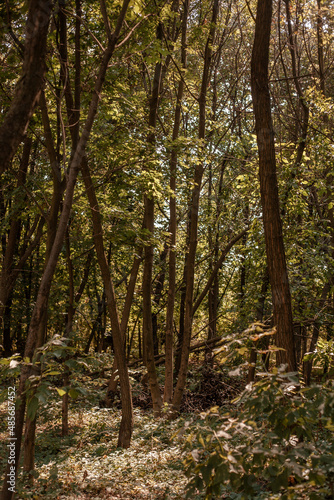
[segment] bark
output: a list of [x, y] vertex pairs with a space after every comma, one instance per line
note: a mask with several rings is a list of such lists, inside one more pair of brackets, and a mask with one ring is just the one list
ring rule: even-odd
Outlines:
[[21, 77], [17, 84], [11, 105], [0, 127], [0, 175], [8, 168], [23, 138], [38, 100], [40, 92], [44, 84], [44, 76], [46, 68], [45, 58], [46, 56], [46, 46], [48, 29], [53, 3], [51, 0], [30, 0], [25, 33], [25, 39], [24, 56]]
[[[52, 172], [53, 184], [53, 191], [50, 210], [46, 219], [47, 223], [47, 231], [46, 250], [44, 262], [44, 270], [48, 262], [53, 244], [56, 236], [58, 216], [65, 186], [65, 179], [62, 181], [60, 166], [58, 161], [51, 129], [50, 122], [45, 95], [42, 89], [39, 101], [41, 112], [44, 131], [46, 139], [46, 146]], [[37, 413], [35, 417], [32, 421], [27, 417], [26, 422], [24, 446], [24, 460], [23, 467], [26, 472], [31, 473], [34, 467], [35, 435], [36, 431]], [[39, 325], [38, 338], [36, 348], [40, 348], [43, 344], [45, 340], [47, 328], [47, 305], [49, 297], [49, 292], [46, 298], [46, 306]], [[30, 473], [30, 481], [33, 482], [33, 475]]]
[[[193, 309], [193, 295], [195, 268], [195, 262], [197, 243], [198, 219], [199, 205], [201, 186], [204, 169], [204, 165], [203, 160], [196, 165], [194, 175], [194, 186], [192, 192], [190, 211], [190, 234], [188, 251], [187, 256], [186, 281], [185, 311], [184, 334], [178, 379], [173, 398], [173, 410], [175, 415], [179, 412], [182, 398], [186, 382], [192, 329]], [[201, 87], [199, 98], [199, 122], [198, 137], [204, 148], [206, 115], [206, 97], [211, 67], [212, 55], [212, 47], [214, 42], [219, 6], [219, 0], [214, 0], [210, 29], [205, 49], [204, 58], [204, 64]], [[200, 154], [204, 153], [203, 148]]]
[[[154, 350], [152, 316], [152, 303], [151, 299], [152, 293], [153, 264], [154, 248], [152, 240], [145, 245], [144, 252], [144, 263], [142, 288], [143, 300], [143, 345], [144, 357], [147, 370], [154, 411], [156, 415], [160, 414], [162, 402], [154, 361]], [[155, 148], [155, 143], [156, 125], [158, 116], [159, 100], [162, 87], [162, 83], [172, 56], [168, 54], [163, 65], [161, 55], [159, 61], [156, 63], [151, 94], [149, 100], [149, 112], [148, 123], [150, 130], [147, 139], [148, 153], [153, 156]], [[164, 26], [160, 20], [157, 26], [157, 41], [162, 48], [164, 40], [170, 50], [177, 37], [176, 19], [175, 18], [167, 25], [166, 34], [164, 32]], [[152, 192], [147, 192], [144, 196], [144, 227], [152, 239], [154, 234], [154, 196]], [[178, 8], [179, 0], [173, 0], [171, 7], [172, 11], [176, 13]]]
[[[159, 414], [162, 404], [161, 396], [154, 361], [153, 325], [152, 324], [152, 305], [151, 301], [152, 283], [153, 253], [153, 246], [150, 242], [144, 249], [144, 265], [142, 291], [143, 297], [143, 345], [145, 353], [146, 366], [149, 378], [149, 382], [153, 405], [153, 409], [156, 414]], [[145, 205], [144, 226], [153, 237], [154, 225], [154, 200], [146, 195], [145, 198]]]
[[[175, 358], [175, 372], [177, 377], [180, 369], [181, 361], [182, 348], [184, 336], [185, 312], [186, 287], [187, 256], [188, 255], [186, 250], [184, 260], [183, 275], [182, 282], [180, 290], [181, 294], [180, 299], [179, 327], [177, 334], [177, 350]], [[189, 212], [188, 210], [187, 223], [187, 233], [186, 248], [188, 248], [189, 242], [190, 225], [189, 222]]]
[[274, 320], [277, 327], [276, 344], [279, 349], [277, 353], [277, 364], [286, 363], [289, 371], [297, 371], [294, 343], [291, 299], [286, 262], [280, 214], [275, 152], [274, 135], [271, 113], [268, 72], [270, 32], [272, 13], [272, 0], [258, 0], [255, 33], [251, 65], [251, 84], [259, 157], [259, 168], [260, 186], [265, 240], [269, 275], [271, 286], [274, 311]]
[[[210, 163], [209, 168], [208, 204], [208, 209], [210, 220], [208, 226], [208, 246], [210, 254], [209, 261], [209, 269], [211, 273], [218, 258], [218, 246], [217, 248], [218, 239], [213, 237], [214, 226], [211, 222], [212, 214], [212, 192], [213, 188], [212, 169], [212, 163]], [[207, 339], [209, 340], [216, 335], [216, 322], [218, 303], [218, 298], [219, 286], [217, 276], [216, 276], [208, 292], [208, 307], [209, 321]], [[205, 358], [204, 363], [212, 365], [213, 363], [212, 350], [208, 348], [205, 354]], [[214, 83], [214, 103], [216, 100], [216, 86]], [[213, 118], [215, 115], [215, 106], [213, 103]]]
[[[214, 223], [209, 222], [208, 229], [208, 244], [210, 253], [209, 264], [209, 269], [211, 273], [218, 261], [220, 233], [220, 218], [222, 207], [221, 199], [222, 195], [223, 176], [227, 160], [223, 160], [220, 170], [216, 203], [215, 210], [212, 210], [212, 197], [214, 192], [212, 162], [209, 166], [209, 180], [208, 197], [209, 217], [213, 219]], [[210, 288], [208, 294], [208, 305], [209, 321], [207, 337], [208, 340], [216, 336], [217, 328], [217, 321], [219, 302], [219, 284], [218, 275], [216, 275]], [[222, 49], [230, 14], [231, 2], [228, 8], [224, 29], [219, 48], [216, 54], [214, 72], [212, 86], [213, 97], [212, 102], [212, 120], [217, 121], [217, 104], [218, 100], [217, 83], [220, 59]], [[214, 357], [212, 351], [209, 347], [205, 354], [205, 362], [212, 366]]]
[[[239, 296], [240, 318], [242, 322], [243, 327], [246, 327], [245, 322], [247, 316], [245, 309], [245, 300], [246, 278], [247, 271], [246, 264], [246, 255], [247, 233], [245, 233], [242, 238], [242, 253], [240, 271], [240, 289]], [[248, 204], [245, 208], [245, 219], [249, 225], [249, 209]]]
[[[176, 207], [176, 187], [177, 165], [177, 149], [173, 144], [172, 149], [170, 163], [170, 189], [171, 193], [169, 203], [170, 212], [169, 229], [170, 235], [168, 273], [169, 279], [166, 318], [165, 353], [165, 371], [164, 402], [171, 404], [173, 395], [173, 366], [174, 362], [173, 343], [174, 337], [173, 333], [174, 327], [174, 312], [176, 281], [176, 234], [177, 230]], [[172, 138], [173, 143], [178, 138], [181, 121], [181, 107], [184, 89], [184, 81], [181, 77], [178, 86], [177, 96], [174, 119], [174, 124]], [[185, 0], [182, 21], [181, 60], [182, 68], [186, 70], [187, 62], [187, 29], [189, 5], [189, 0]]]
[[[290, 0], [285, 0], [288, 33], [289, 47], [291, 57], [293, 81], [299, 102], [299, 106], [296, 115], [298, 125], [296, 135], [298, 144], [295, 162], [295, 170], [291, 176], [293, 180], [298, 173], [307, 141], [309, 122], [309, 110], [300, 81], [300, 76], [299, 65], [297, 59], [298, 48], [297, 47], [297, 38], [293, 31], [293, 28], [291, 22], [291, 9]], [[281, 209], [282, 217], [284, 217], [288, 198], [293, 184], [290, 182], [282, 198], [282, 205]], [[300, 131], [298, 135], [298, 128], [300, 128]]]

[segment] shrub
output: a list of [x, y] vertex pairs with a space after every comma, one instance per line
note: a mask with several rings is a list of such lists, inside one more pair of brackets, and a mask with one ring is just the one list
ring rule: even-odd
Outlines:
[[253, 499], [258, 498], [269, 498], [268, 494], [278, 494], [279, 498], [286, 499], [302, 498], [305, 493], [308, 499], [333, 498], [334, 464], [334, 446], [333, 442], [334, 418], [334, 386], [332, 381], [326, 384], [304, 388], [300, 388], [294, 375], [277, 370], [273, 375], [267, 374], [257, 383], [248, 385], [239, 398], [234, 401], [234, 407], [232, 411], [224, 413], [216, 407], [202, 415], [202, 422], [195, 432], [196, 447], [189, 454], [184, 462], [187, 474], [190, 479], [187, 489], [187, 497], [193, 498], [197, 491], [205, 491], [206, 499], [210, 499], [225, 492], [231, 492], [227, 498]]

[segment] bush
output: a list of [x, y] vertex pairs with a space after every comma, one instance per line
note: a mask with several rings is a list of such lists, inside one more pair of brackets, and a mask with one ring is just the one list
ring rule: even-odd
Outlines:
[[305, 493], [309, 499], [334, 498], [333, 484], [334, 478], [334, 446], [333, 442], [334, 418], [334, 386], [332, 381], [324, 384], [301, 389], [294, 375], [277, 371], [271, 375], [266, 374], [258, 383], [248, 385], [243, 393], [235, 402], [233, 410], [225, 414], [217, 407], [202, 415], [202, 423], [195, 433], [196, 448], [192, 450], [185, 460], [186, 473], [190, 479], [187, 489], [187, 498], [192, 498], [197, 491], [205, 491], [207, 500], [228, 491], [228, 498], [252, 499], [257, 498], [270, 498], [267, 494], [280, 495], [274, 497], [285, 499], [304, 498]]

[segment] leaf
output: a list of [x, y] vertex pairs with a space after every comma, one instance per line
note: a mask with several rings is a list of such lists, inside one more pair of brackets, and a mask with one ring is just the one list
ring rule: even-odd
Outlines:
[[64, 364], [70, 368], [74, 368], [74, 369], [76, 368], [78, 363], [76, 363], [78, 362], [72, 359], [69, 359], [64, 362]]
[[241, 355], [243, 355], [249, 351], [248, 347], [242, 347], [238, 349], [237, 348], [237, 352]]
[[76, 389], [72, 388], [69, 390], [69, 394], [71, 398], [76, 399], [78, 397], [79, 393]]
[[63, 389], [56, 388], [58, 393], [61, 397], [66, 394], [66, 391]]
[[231, 435], [226, 432], [222, 430], [220, 430], [216, 432], [216, 434], [218, 438], [223, 437], [225, 439], [231, 439], [232, 437]]
[[204, 440], [201, 434], [198, 439], [199, 443], [201, 444], [204, 449], [205, 447], [205, 445]]

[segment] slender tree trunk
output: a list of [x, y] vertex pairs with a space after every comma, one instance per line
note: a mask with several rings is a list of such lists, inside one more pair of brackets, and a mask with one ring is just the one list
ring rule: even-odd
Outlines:
[[[181, 357], [180, 369], [173, 399], [173, 409], [176, 415], [179, 411], [186, 383], [188, 368], [192, 327], [193, 313], [193, 294], [195, 270], [195, 262], [197, 243], [198, 219], [199, 206], [201, 186], [204, 169], [204, 164], [202, 159], [195, 167], [194, 180], [190, 209], [190, 234], [187, 258], [186, 279], [185, 313], [184, 334]], [[199, 99], [199, 123], [198, 136], [203, 145], [200, 152], [201, 157], [204, 153], [205, 128], [206, 118], [206, 97], [210, 74], [212, 55], [212, 46], [214, 42], [219, 6], [219, 0], [214, 0], [212, 15], [209, 34], [206, 44], [204, 58], [204, 64], [200, 94]]]
[[291, 300], [280, 215], [275, 153], [274, 134], [271, 113], [268, 74], [269, 52], [270, 33], [272, 13], [272, 0], [258, 0], [255, 33], [251, 65], [251, 82], [254, 113], [259, 155], [259, 171], [264, 230], [267, 258], [274, 310], [274, 319], [277, 329], [276, 344], [279, 349], [277, 353], [277, 364], [286, 363], [289, 371], [297, 371], [294, 343]]
[[[176, 187], [177, 165], [177, 147], [173, 144], [171, 153], [170, 166], [170, 186], [171, 194], [169, 202], [170, 211], [169, 230], [170, 234], [169, 257], [169, 283], [167, 304], [166, 319], [165, 352], [165, 374], [164, 397], [164, 402], [171, 404], [173, 396], [173, 361], [174, 355], [173, 350], [174, 334], [173, 336], [174, 326], [174, 311], [175, 299], [176, 277], [176, 233], [177, 229], [176, 210]], [[179, 135], [181, 120], [181, 110], [184, 88], [184, 81], [182, 77], [179, 82], [178, 87], [172, 139], [174, 144]], [[182, 67], [185, 69], [187, 65], [187, 28], [189, 5], [189, 0], [185, 0], [182, 21], [181, 60]]]
[[[187, 259], [188, 254], [186, 250], [184, 260], [183, 275], [181, 287], [180, 292], [180, 302], [179, 325], [179, 329], [177, 333], [177, 347], [175, 359], [175, 373], [177, 378], [180, 369], [181, 361], [182, 348], [184, 336], [185, 312], [186, 287], [186, 281]], [[187, 237], [186, 246], [188, 249], [189, 241], [189, 217], [187, 217]]]
[[[312, 336], [308, 352], [313, 353], [315, 350], [318, 341], [320, 330], [320, 325], [318, 320], [316, 320], [313, 325], [313, 329]], [[311, 377], [313, 361], [311, 359], [303, 362], [303, 370], [304, 380], [306, 385], [310, 385], [311, 381]], [[329, 292], [333, 283], [334, 282], [330, 281], [325, 284], [322, 291], [319, 306], [319, 310], [322, 310], [325, 306]]]
[[[142, 260], [142, 253], [143, 249], [139, 248], [135, 253], [134, 259], [129, 281], [129, 284], [124, 304], [122, 318], [120, 327], [124, 343], [126, 329], [129, 321], [131, 307], [135, 290], [135, 287], [140, 264]], [[109, 380], [108, 385], [107, 392], [105, 397], [101, 403], [104, 407], [111, 407], [113, 403], [118, 384], [118, 380], [117, 375], [118, 372], [117, 367], [117, 361], [115, 357], [113, 364], [112, 372]]]
[[115, 295], [109, 267], [104, 250], [103, 233], [98, 203], [86, 159], [84, 158], [82, 164], [82, 170], [83, 178], [87, 195], [90, 205], [92, 216], [95, 248], [105, 289], [112, 330], [114, 349], [119, 377], [120, 382], [122, 406], [122, 417], [118, 441], [118, 447], [129, 448], [133, 429], [133, 412], [130, 381], [127, 366], [125, 353], [124, 338], [119, 321]]
[[205, 286], [203, 290], [199, 295], [194, 305], [193, 304], [192, 314], [194, 315], [200, 305], [210, 289], [220, 270], [225, 260], [228, 253], [239, 240], [247, 233], [248, 229], [246, 228], [232, 238], [221, 253], [218, 260], [217, 260], [216, 264], [211, 273]]
[[[162, 404], [162, 401], [155, 367], [152, 316], [152, 286], [154, 249], [153, 242], [149, 241], [145, 246], [144, 251], [144, 263], [142, 288], [143, 300], [143, 344], [150, 388], [154, 412], [159, 415]], [[151, 130], [147, 138], [148, 150], [150, 155], [154, 154], [155, 136], [155, 132], [156, 126], [162, 75], [162, 62], [160, 56], [160, 61], [156, 63], [153, 83], [152, 94], [149, 101], [149, 117], [148, 124]], [[152, 192], [144, 194], [144, 227], [152, 239], [154, 232], [154, 197]], [[157, 30], [157, 40], [161, 45], [163, 37], [163, 26], [159, 23]]]
[[[30, 245], [31, 250], [30, 253], [26, 252], [24, 259], [21, 258], [19, 263], [20, 267], [15, 266], [15, 257], [18, 252], [18, 248], [20, 240], [21, 222], [19, 216], [15, 215], [11, 218], [11, 222], [7, 238], [3, 234], [3, 247], [4, 253], [0, 278], [0, 328], [4, 328], [3, 321], [3, 317], [10, 297], [14, 289], [17, 278], [22, 267], [31, 254], [36, 245]], [[30, 156], [32, 141], [30, 137], [26, 137], [24, 144], [22, 158], [20, 164], [20, 168], [17, 177], [16, 189], [18, 193], [13, 200], [14, 205], [22, 203], [22, 194], [21, 189], [25, 185]], [[4, 330], [3, 346], [5, 351], [5, 356], [11, 356], [11, 347], [10, 332]], [[36, 236], [38, 242], [43, 232], [39, 231]], [[25, 196], [23, 196], [23, 201], [25, 201]]]
[[[242, 255], [241, 259], [240, 278], [240, 290], [239, 295], [240, 303], [239, 301], [240, 309], [240, 317], [243, 328], [247, 326], [245, 322], [247, 318], [245, 307], [245, 303], [246, 281], [246, 275], [247, 271], [246, 266], [246, 254], [247, 234], [246, 232], [242, 239]], [[245, 220], [247, 221], [247, 224], [249, 224], [249, 209], [248, 204], [245, 208], [244, 213]]]
[[[39, 101], [41, 112], [44, 131], [46, 139], [46, 145], [49, 159], [52, 171], [53, 185], [53, 191], [50, 210], [47, 219], [47, 233], [46, 250], [44, 264], [45, 269], [49, 259], [56, 235], [57, 229], [58, 216], [65, 186], [65, 179], [62, 181], [60, 166], [58, 161], [51, 129], [48, 111], [44, 92], [42, 90]], [[33, 420], [27, 418], [26, 423], [24, 445], [24, 461], [23, 465], [24, 471], [30, 474], [30, 481], [33, 482], [33, 476], [31, 473], [34, 468], [35, 442], [35, 438], [37, 418], [37, 413]], [[40, 321], [36, 348], [40, 348], [45, 341], [47, 328], [47, 305], [49, 297], [49, 291], [45, 297], [46, 301], [45, 309]]]

